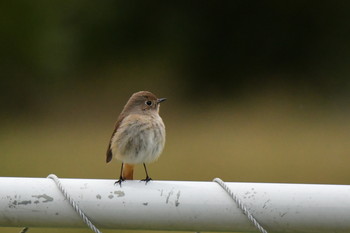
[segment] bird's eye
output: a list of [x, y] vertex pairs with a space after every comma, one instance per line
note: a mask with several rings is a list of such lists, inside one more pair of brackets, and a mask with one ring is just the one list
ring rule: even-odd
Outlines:
[[146, 101], [146, 103], [149, 107], [150, 106], [152, 105], [152, 101]]

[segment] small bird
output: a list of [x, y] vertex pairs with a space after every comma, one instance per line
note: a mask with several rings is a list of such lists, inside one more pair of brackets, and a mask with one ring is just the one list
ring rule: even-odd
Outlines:
[[114, 183], [120, 185], [125, 180], [133, 180], [134, 165], [143, 163], [146, 175], [146, 178], [141, 181], [148, 183], [151, 179], [148, 174], [146, 166], [146, 163], [154, 162], [160, 156], [165, 144], [165, 127], [162, 119], [159, 115], [159, 111], [160, 103], [166, 100], [166, 98], [158, 98], [152, 93], [148, 91], [141, 91], [133, 94], [128, 101], [118, 118], [108, 146], [106, 160], [107, 163], [111, 161], [113, 157], [123, 162], [122, 163], [119, 180]]

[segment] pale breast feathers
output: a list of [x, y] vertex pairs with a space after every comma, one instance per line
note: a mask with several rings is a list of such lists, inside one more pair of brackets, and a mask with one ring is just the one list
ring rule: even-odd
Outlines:
[[123, 119], [111, 140], [111, 151], [116, 158], [124, 162], [133, 164], [146, 162], [147, 163], [156, 160], [164, 148], [165, 140], [165, 128], [162, 119], [158, 116], [148, 116], [136, 114], [131, 114]]

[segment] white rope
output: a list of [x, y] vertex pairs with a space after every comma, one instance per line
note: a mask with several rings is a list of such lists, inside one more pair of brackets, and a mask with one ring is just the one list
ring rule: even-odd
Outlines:
[[28, 231], [30, 229], [28, 227], [24, 227], [20, 232], [20, 233], [24, 233]]
[[56, 175], [52, 174], [51, 174], [46, 178], [49, 178], [53, 180], [56, 184], [57, 186], [64, 196], [66, 198], [73, 208], [79, 215], [82, 219], [85, 224], [93, 231], [96, 233], [103, 233], [99, 230], [95, 227], [95, 226], [89, 219], [82, 211], [76, 202], [71, 198], [67, 192], [63, 187], [59, 179]]
[[241, 201], [232, 191], [220, 178], [216, 178], [212, 181], [218, 183], [230, 196], [236, 203], [237, 205], [243, 212], [253, 224], [261, 233], [267, 233], [267, 232], [259, 223], [249, 211], [246, 207]]
[[[95, 226], [89, 219], [82, 211], [76, 202], [74, 201], [63, 187], [59, 179], [56, 175], [52, 174], [51, 174], [46, 178], [49, 178], [53, 180], [54, 181], [61, 192], [68, 201], [73, 208], [79, 215], [82, 219], [85, 224], [93, 231], [96, 233], [102, 233], [100, 230], [95, 227]], [[28, 231], [29, 228], [28, 227], [24, 227], [21, 231], [20, 233], [24, 233]]]

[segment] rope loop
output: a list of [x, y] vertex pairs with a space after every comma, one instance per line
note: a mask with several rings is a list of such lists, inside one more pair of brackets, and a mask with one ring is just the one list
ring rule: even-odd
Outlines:
[[261, 233], [268, 233], [259, 223], [242, 202], [232, 191], [225, 183], [225, 182], [220, 179], [220, 178], [216, 178], [212, 181], [218, 183], [229, 195], [234, 201], [237, 205], [243, 212], [247, 217], [253, 224]]
[[[68, 201], [69, 203], [73, 208], [79, 215], [82, 219], [85, 224], [93, 231], [96, 233], [102, 233], [89, 219], [83, 212], [80, 208], [79, 206], [71, 197], [67, 192], [60, 181], [58, 177], [54, 174], [50, 174], [47, 178], [49, 178], [53, 180], [63, 195]], [[24, 227], [21, 231], [20, 233], [24, 233], [28, 231], [29, 229], [28, 227]]]
[[50, 174], [47, 178], [49, 178], [53, 180], [56, 184], [57, 186], [64, 196], [68, 201], [73, 208], [79, 215], [82, 219], [85, 224], [93, 231], [96, 233], [102, 233], [100, 230], [95, 227], [95, 226], [84, 213], [80, 208], [78, 204], [74, 201], [64, 188], [58, 177], [54, 174]]

